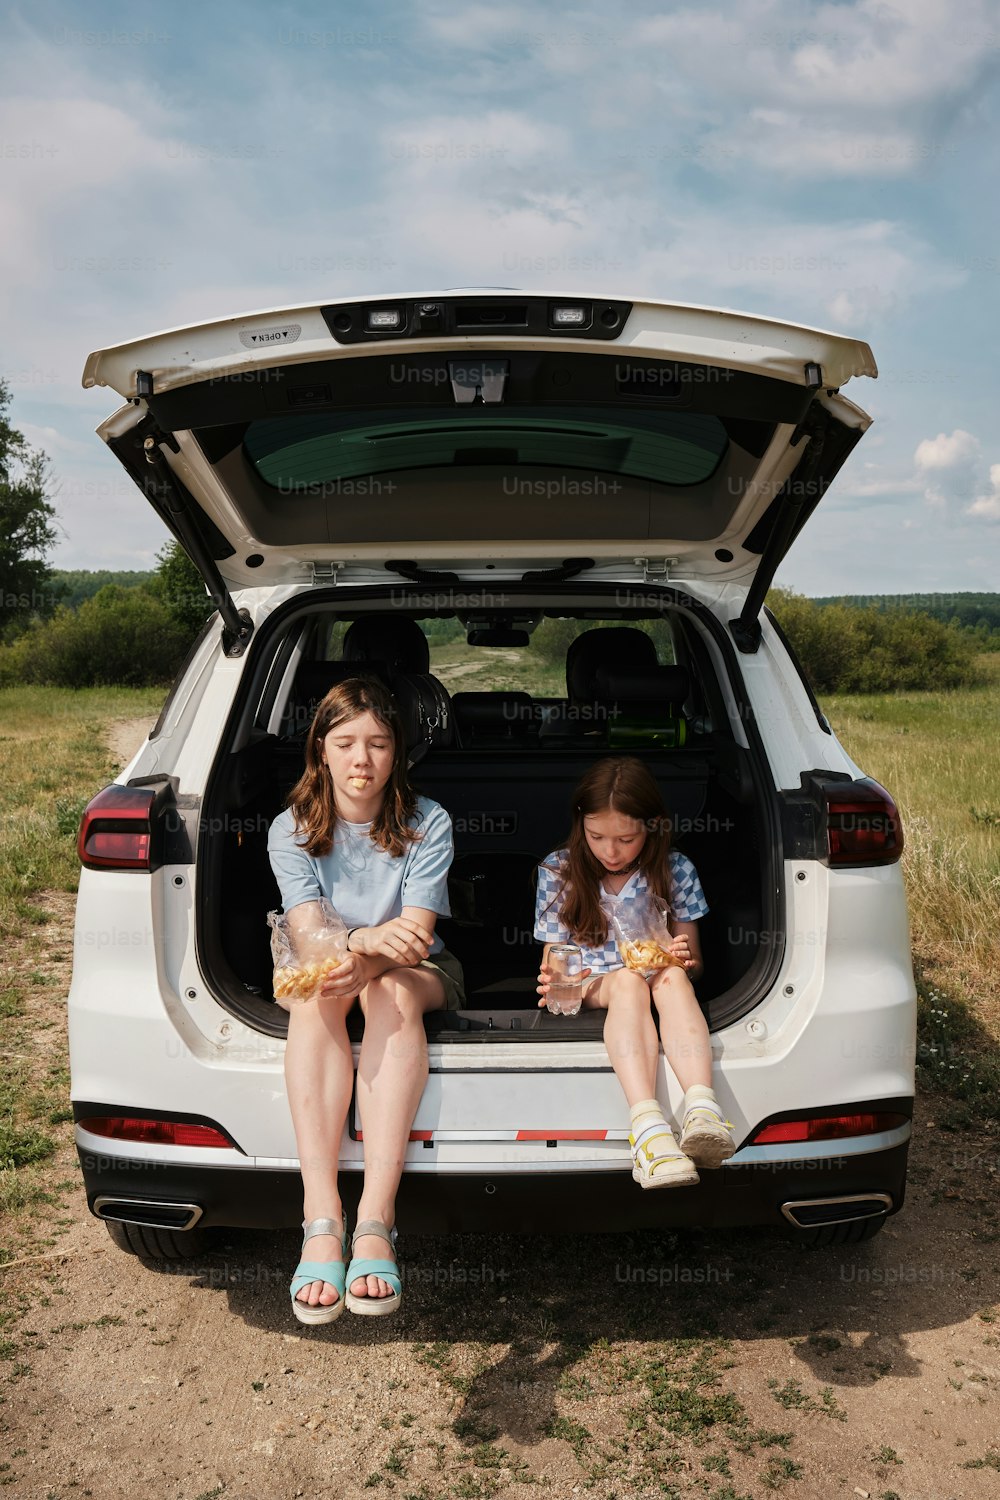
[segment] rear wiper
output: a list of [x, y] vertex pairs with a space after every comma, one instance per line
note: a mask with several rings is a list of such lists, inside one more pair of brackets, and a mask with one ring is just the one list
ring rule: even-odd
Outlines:
[[521, 582], [536, 584], [566, 581], [595, 566], [594, 558], [568, 558], [557, 566], [549, 569], [529, 571], [522, 575]]

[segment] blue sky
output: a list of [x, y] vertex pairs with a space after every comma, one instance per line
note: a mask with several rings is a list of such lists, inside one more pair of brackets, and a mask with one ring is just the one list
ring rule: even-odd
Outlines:
[[881, 377], [847, 387], [876, 421], [788, 557], [778, 580], [807, 594], [1000, 588], [1000, 437], [995, 349], [1000, 301], [1000, 0], [883, 0], [596, 4], [375, 3], [74, 6], [42, 3], [3, 6], [0, 69], [0, 372], [12, 385], [14, 423], [50, 455], [62, 535], [53, 560], [62, 567], [147, 568], [167, 534], [92, 432], [114, 404], [106, 390], [83, 391], [79, 377], [90, 350], [177, 324], [314, 299], [481, 284], [661, 298], [745, 309], [861, 336], [873, 346]]

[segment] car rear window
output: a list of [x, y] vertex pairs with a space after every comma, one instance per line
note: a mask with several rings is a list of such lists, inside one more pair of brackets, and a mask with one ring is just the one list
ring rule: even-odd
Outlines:
[[252, 421], [243, 437], [246, 455], [264, 481], [285, 492], [311, 492], [349, 480], [396, 471], [455, 466], [555, 467], [561, 470], [584, 470], [678, 486], [698, 485], [711, 477], [727, 449], [725, 424], [715, 415], [659, 410], [626, 411], [574, 405], [562, 407], [547, 405], [535, 407], [445, 406], [300, 415]]

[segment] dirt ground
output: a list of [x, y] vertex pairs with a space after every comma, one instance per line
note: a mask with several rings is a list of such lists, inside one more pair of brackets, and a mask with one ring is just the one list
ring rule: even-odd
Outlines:
[[[290, 1314], [287, 1283], [299, 1252], [295, 1234], [234, 1232], [196, 1262], [147, 1264], [118, 1250], [86, 1210], [69, 1123], [52, 1131], [60, 1146], [44, 1168], [52, 1202], [36, 1216], [37, 1236], [0, 1275], [18, 1311], [0, 1387], [0, 1481], [12, 1497], [183, 1500], [390, 1494], [397, 1500], [529, 1495], [535, 1485], [558, 1497], [589, 1493], [610, 1500], [671, 1495], [740, 1500], [779, 1493], [805, 1500], [868, 1495], [879, 1500], [994, 1500], [1000, 1490], [1000, 1259], [997, 1137], [935, 1128], [935, 1104], [921, 1100], [916, 1114], [908, 1204], [872, 1243], [806, 1252], [767, 1230], [523, 1238], [516, 1237], [400, 1238], [405, 1299], [398, 1315], [381, 1321], [346, 1315], [327, 1328], [301, 1328]], [[39, 1070], [63, 1061], [73, 898], [51, 895], [44, 952], [8, 952], [15, 975], [21, 969]], [[134, 746], [134, 727], [115, 738], [120, 755]]]

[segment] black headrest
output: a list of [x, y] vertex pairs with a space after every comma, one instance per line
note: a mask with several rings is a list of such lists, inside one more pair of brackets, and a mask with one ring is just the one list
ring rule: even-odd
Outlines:
[[596, 677], [596, 698], [605, 703], [613, 704], [622, 712], [630, 712], [678, 708], [688, 696], [690, 681], [689, 672], [681, 666], [670, 665], [638, 671], [618, 668], [599, 668]]
[[287, 737], [296, 737], [307, 729], [321, 701], [334, 685], [350, 677], [358, 675], [358, 670], [354, 665], [338, 662], [307, 659], [300, 662], [296, 672], [294, 687], [287, 704], [283, 720], [282, 734]]
[[516, 691], [496, 692], [476, 692], [468, 691], [454, 694], [452, 703], [462, 740], [481, 736], [513, 738], [534, 733], [540, 721], [529, 693]]
[[427, 640], [417, 622], [404, 616], [383, 613], [364, 616], [354, 621], [345, 634], [343, 646], [343, 660], [350, 662], [372, 662], [385, 663], [390, 674], [405, 673], [427, 673], [429, 669], [429, 648]]
[[570, 643], [566, 658], [567, 693], [571, 702], [588, 703], [597, 700], [596, 679], [600, 668], [638, 671], [657, 668], [656, 649], [650, 636], [638, 629], [627, 627], [602, 627], [586, 631]]

